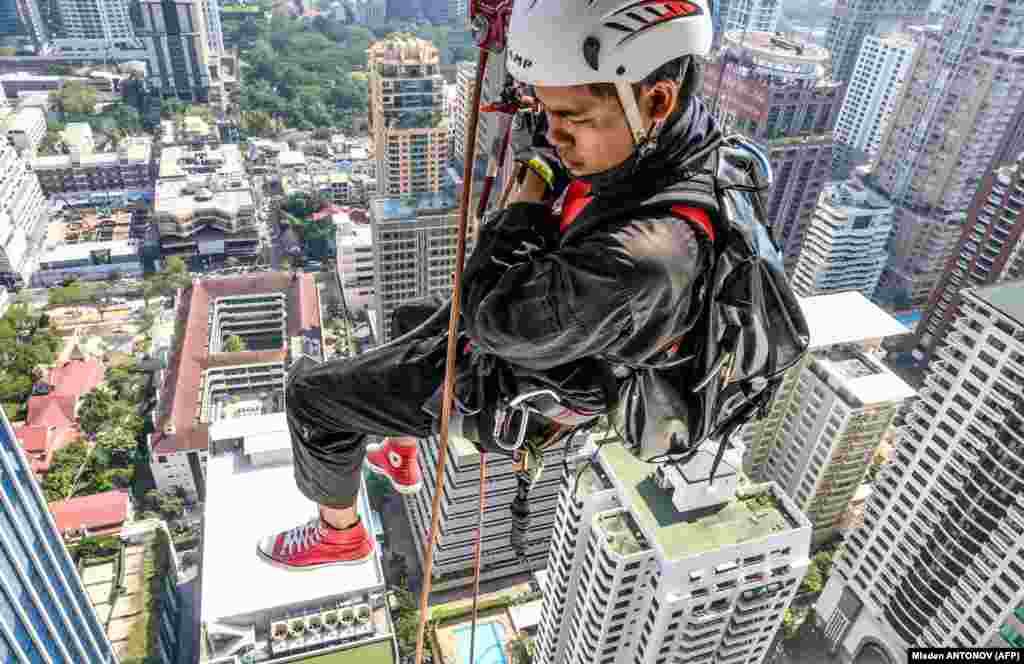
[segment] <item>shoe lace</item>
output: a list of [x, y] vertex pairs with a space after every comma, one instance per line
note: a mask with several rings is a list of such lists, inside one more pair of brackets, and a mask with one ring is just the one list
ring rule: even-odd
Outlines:
[[282, 552], [286, 554], [295, 554], [300, 553], [319, 543], [322, 538], [324, 532], [318, 516], [305, 523], [299, 525], [286, 532], [282, 544]]

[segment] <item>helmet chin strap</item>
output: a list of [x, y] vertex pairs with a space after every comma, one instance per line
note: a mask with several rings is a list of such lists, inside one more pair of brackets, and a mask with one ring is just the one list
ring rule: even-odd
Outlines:
[[642, 120], [638, 106], [636, 102], [634, 92], [631, 84], [625, 81], [619, 80], [614, 83], [617, 91], [620, 102], [623, 108], [632, 133], [635, 147], [642, 145], [647, 137], [647, 132], [643, 126]]

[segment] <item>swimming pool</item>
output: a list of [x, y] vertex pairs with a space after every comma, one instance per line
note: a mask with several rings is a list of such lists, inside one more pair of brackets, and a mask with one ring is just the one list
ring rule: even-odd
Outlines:
[[474, 661], [470, 662], [470, 648], [471, 626], [460, 627], [455, 632], [457, 643], [457, 664], [507, 664], [503, 641], [504, 627], [500, 622], [491, 622], [476, 625], [476, 640], [474, 648]]

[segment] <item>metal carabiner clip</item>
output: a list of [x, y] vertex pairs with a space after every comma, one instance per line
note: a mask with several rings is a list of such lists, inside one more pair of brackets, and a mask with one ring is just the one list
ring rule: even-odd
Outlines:
[[[523, 448], [528, 431], [529, 419], [531, 411], [530, 400], [542, 396], [548, 396], [561, 406], [563, 400], [551, 389], [541, 389], [519, 394], [512, 399], [501, 410], [501, 415], [495, 418], [495, 423], [493, 433], [493, 439], [500, 448], [513, 454]], [[519, 413], [520, 419], [517, 432], [511, 444], [505, 444], [505, 434], [509, 426], [513, 424], [516, 411]]]

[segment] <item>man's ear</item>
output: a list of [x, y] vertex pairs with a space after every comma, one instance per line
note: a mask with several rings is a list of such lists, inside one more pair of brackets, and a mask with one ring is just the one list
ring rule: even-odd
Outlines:
[[679, 101], [679, 85], [674, 82], [665, 80], [660, 81], [649, 87], [645, 86], [643, 97], [644, 109], [645, 113], [654, 122], [666, 120], [675, 109]]

